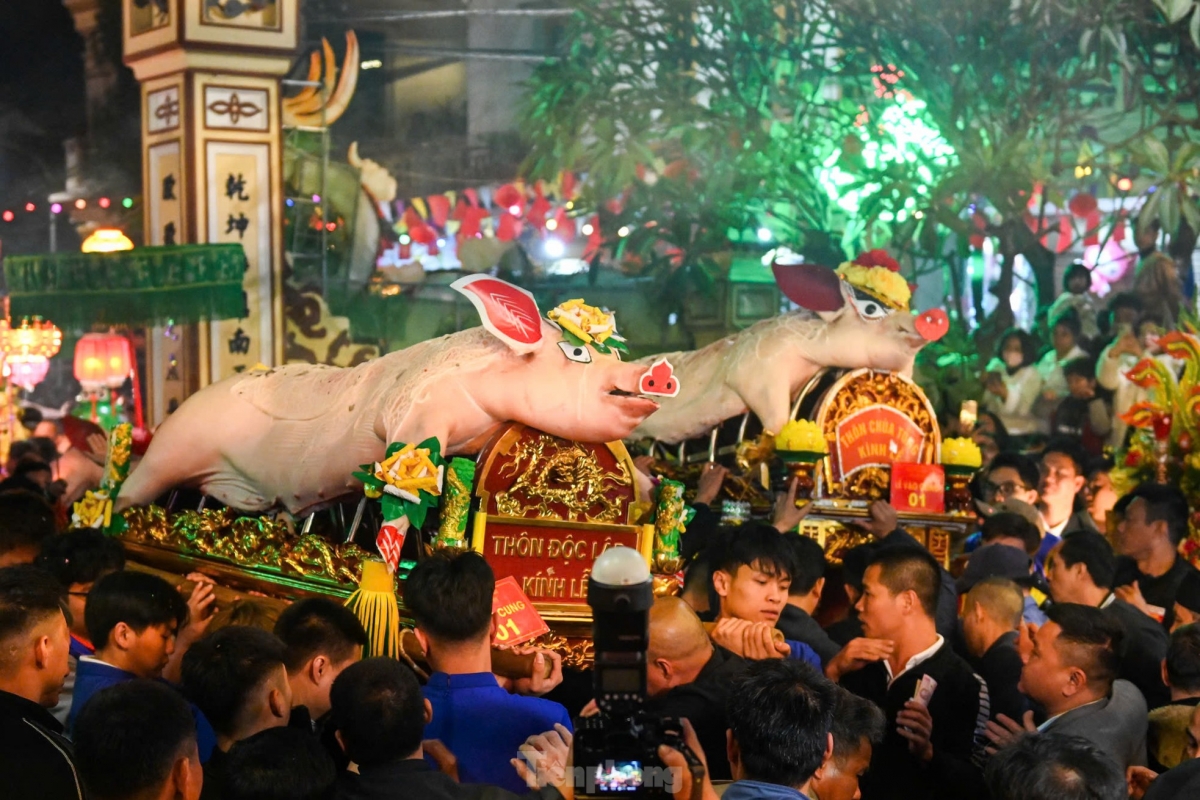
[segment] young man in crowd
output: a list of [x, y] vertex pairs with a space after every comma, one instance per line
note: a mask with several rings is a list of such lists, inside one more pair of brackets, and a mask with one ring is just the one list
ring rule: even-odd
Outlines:
[[[464, 782], [493, 784], [519, 793], [525, 786], [509, 765], [525, 738], [552, 730], [557, 723], [570, 729], [570, 716], [562, 705], [546, 699], [511, 694], [500, 686], [491, 670], [491, 642], [494, 632], [492, 606], [495, 578], [491, 568], [479, 553], [468, 552], [454, 557], [434, 556], [421, 560], [411, 572], [405, 587], [405, 601], [416, 623], [417, 636], [433, 671], [423, 692], [433, 709], [433, 721], [425, 731], [426, 738], [439, 740], [458, 758], [460, 777]], [[544, 659], [552, 658], [552, 676], [533, 691], [545, 694], [562, 680], [561, 656], [540, 650], [534, 660], [535, 681], [542, 676]]]
[[[934, 619], [940, 584], [938, 564], [928, 552], [911, 548], [881, 548], [873, 557], [864, 575], [864, 591], [858, 606], [866, 637], [893, 642], [890, 654], [879, 660], [860, 659], [846, 649], [825, 671], [853, 693], [879, 704], [890, 724], [882, 743], [874, 749], [871, 768], [862, 781], [863, 800], [971, 796], [980, 792], [985, 740], [983, 735], [990, 708], [988, 687], [954, 651], [937, 631]], [[926, 675], [937, 683], [926, 705], [915, 699]]]
[[1162, 679], [1162, 662], [1167, 650], [1167, 635], [1162, 626], [1113, 594], [1112, 589], [1116, 568], [1116, 558], [1109, 543], [1102, 535], [1092, 532], [1078, 532], [1062, 542], [1052, 551], [1047, 566], [1047, 579], [1054, 602], [1080, 604], [1105, 609], [1119, 621], [1123, 629], [1118, 677], [1131, 681], [1141, 691], [1149, 707], [1153, 709], [1169, 701], [1169, 693]]
[[830, 733], [836, 700], [835, 687], [809, 666], [790, 659], [757, 662], [749, 666], [746, 673], [735, 685], [729, 708], [730, 722], [727, 753], [734, 779], [723, 795], [724, 800], [807, 800], [813, 797], [812, 783], [834, 752], [834, 740]]
[[860, 797], [859, 781], [869, 767], [874, 747], [882, 741], [886, 723], [883, 714], [875, 704], [840, 687], [836, 687], [834, 714], [830, 732], [833, 739], [833, 750], [810, 784], [811, 800], [855, 800]]
[[1040, 503], [1046, 531], [1035, 560], [1040, 568], [1044, 568], [1045, 559], [1051, 549], [1064, 538], [1078, 531], [1095, 531], [1095, 526], [1086, 510], [1077, 509], [1078, 498], [1086, 483], [1086, 468], [1087, 456], [1075, 441], [1063, 438], [1050, 441], [1042, 452], [1040, 464], [1041, 476], [1039, 487]]
[[330, 707], [329, 693], [333, 682], [342, 670], [361, 659], [363, 648], [368, 642], [367, 634], [355, 614], [343, 605], [325, 598], [309, 598], [292, 603], [280, 615], [274, 627], [274, 634], [285, 644], [287, 673], [291, 689], [292, 705], [290, 726], [317, 732]]
[[730, 779], [729, 765], [725, 757], [726, 732], [729, 727], [727, 707], [734, 680], [745, 672], [747, 662], [722, 648], [714, 646], [698, 616], [678, 597], [663, 597], [655, 600], [649, 614], [649, 646], [647, 652], [647, 712], [658, 717], [685, 718], [690, 721], [706, 754], [710, 777], [715, 780]]
[[992, 800], [1127, 800], [1125, 776], [1118, 764], [1087, 739], [1075, 736], [1048, 734], [1022, 737], [990, 758], [986, 768], [985, 779]]
[[223, 796], [226, 800], [331, 800], [337, 772], [333, 761], [317, 739], [306, 731], [287, 728], [270, 728], [238, 742], [231, 750], [228, 757]]
[[196, 642], [184, 656], [182, 668], [182, 687], [185, 693], [202, 711], [216, 732], [216, 748], [205, 765], [205, 782], [203, 800], [221, 800], [227, 775], [228, 752], [236, 743], [264, 730], [287, 725], [291, 706], [291, 691], [285, 664], [286, 649], [282, 641], [269, 632], [254, 627], [230, 626], [218, 630]]
[[790, 534], [784, 537], [793, 550], [793, 561], [794, 571], [785, 604], [776, 623], [776, 627], [783, 632], [787, 639], [801, 642], [813, 649], [824, 664], [832, 659], [841, 648], [818, 624], [814, 618], [825, 586], [826, 560], [823, 547], [814, 539], [805, 535]]
[[[80, 657], [77, 667], [73, 702], [68, 718], [68, 727], [73, 730], [78, 714], [91, 696], [106, 687], [137, 678], [161, 679], [165, 668], [176, 648], [176, 633], [188, 619], [188, 607], [178, 591], [163, 579], [150, 574], [134, 571], [120, 571], [100, 578], [89, 593], [85, 613], [85, 621], [89, 640], [97, 647], [94, 655]], [[193, 708], [201, 763], [207, 762], [217, 741], [211, 726], [198, 709]]]
[[1188, 743], [1188, 730], [1191, 719], [1200, 703], [1200, 627], [1189, 625], [1178, 628], [1172, 632], [1162, 667], [1163, 680], [1169, 689], [1170, 695], [1169, 703], [1151, 711], [1149, 717], [1148, 748], [1149, 767], [1156, 772], [1163, 772], [1182, 763]]
[[[560, 724], [547, 735], [530, 737], [529, 747], [520, 756], [516, 747], [505, 764], [521, 784], [515, 791], [472, 785], [466, 776], [471, 756], [450, 748], [457, 762], [440, 763], [437, 770], [425, 761], [423, 739], [432, 738], [431, 723], [436, 721], [436, 710], [422, 693], [414, 675], [405, 665], [393, 659], [371, 657], [346, 668], [334, 682], [331, 692], [331, 718], [348, 759], [357, 765], [357, 772], [345, 771], [338, 776], [335, 794], [336, 800], [408, 800], [485, 798], [489, 800], [512, 800], [528, 791], [523, 777], [531, 772], [520, 759], [557, 761], [565, 768], [551, 779], [554, 769], [541, 770], [536, 777], [553, 780], [564, 789], [572, 776], [565, 766], [571, 743], [571, 733]], [[561, 800], [559, 789], [547, 785], [531, 796], [543, 800]], [[443, 770], [456, 771], [463, 784]]]
[[0, 494], [0, 567], [32, 563], [39, 553], [43, 542], [57, 533], [57, 527], [52, 509], [46, 501], [30, 492], [24, 491], [12, 491]]
[[0, 743], [0, 785], [5, 796], [54, 800], [82, 800], [83, 794], [70, 743], [64, 738], [62, 724], [47, 711], [57, 704], [61, 688], [68, 671], [69, 630], [62, 587], [51, 575], [30, 565], [0, 568]]
[[995, 505], [1011, 499], [1019, 500], [1031, 506], [1036, 506], [1039, 500], [1038, 489], [1040, 477], [1037, 463], [1028, 457], [1019, 453], [1001, 452], [992, 461], [983, 479], [983, 500], [990, 505]]
[[1047, 610], [1049, 621], [1034, 633], [1031, 649], [1022, 673], [1020, 691], [1044, 708], [1047, 719], [1035, 727], [1032, 712], [1027, 712], [1022, 723], [1001, 715], [987, 726], [987, 735], [997, 749], [1003, 749], [1021, 736], [1044, 732], [1080, 736], [1089, 740], [1124, 769], [1130, 766], [1143, 766], [1146, 762], [1147, 707], [1141, 694], [1130, 682], [1117, 679], [1122, 630], [1117, 619], [1097, 608], [1071, 603], [1056, 603]]
[[968, 661], [985, 682], [989, 690], [991, 718], [1003, 714], [1013, 719], [1021, 719], [1029, 708], [1028, 699], [1018, 690], [1023, 664], [1018, 648], [1019, 631], [1022, 619], [1024, 597], [1019, 587], [1011, 581], [1001, 578], [989, 578], [975, 585], [964, 597], [962, 615], [963, 640], [969, 657]]
[[1078, 442], [1090, 459], [1100, 456], [1112, 428], [1112, 412], [1107, 399], [1096, 394], [1096, 360], [1088, 357], [1071, 360], [1064, 365], [1063, 370], [1068, 386], [1069, 394], [1057, 408], [1052, 426], [1052, 433], [1056, 436], [1070, 437]]
[[821, 660], [812, 648], [800, 642], [788, 640], [781, 642], [774, 639], [774, 629], [786, 604], [796, 568], [792, 548], [786, 536], [767, 524], [750, 524], [723, 532], [714, 543], [710, 556], [712, 585], [719, 599], [717, 624], [712, 633], [713, 641], [734, 653], [752, 659], [788, 657], [804, 660], [816, 668], [821, 668]]
[[134, 679], [102, 689], [92, 697], [78, 716], [74, 739], [79, 772], [90, 800], [199, 800], [204, 781], [193, 719], [187, 704], [177, 693], [161, 682]]
[[1119, 557], [1116, 579], [1117, 596], [1161, 622], [1170, 630], [1176, 596], [1185, 576], [1198, 571], [1178, 553], [1178, 546], [1188, 532], [1189, 509], [1186, 498], [1176, 486], [1151, 483], [1145, 483], [1120, 499], [1114, 510], [1121, 515], [1114, 544]]
[[87, 635], [85, 613], [88, 595], [97, 580], [106, 575], [124, 569], [124, 552], [118, 540], [93, 529], [76, 529], [46, 539], [35, 564], [54, 575], [67, 590], [68, 608], [71, 618], [69, 672], [58, 703], [51, 712], [65, 726], [72, 703], [77, 662], [80, 657], [94, 655], [94, 648]]

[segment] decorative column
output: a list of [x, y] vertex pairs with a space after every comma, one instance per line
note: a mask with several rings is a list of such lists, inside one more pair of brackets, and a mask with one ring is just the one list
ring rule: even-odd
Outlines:
[[142, 86], [143, 193], [146, 243], [154, 245], [232, 242], [242, 244], [249, 262], [244, 282], [246, 305], [244, 317], [190, 326], [153, 328], [147, 338], [148, 421], [153, 426], [194, 390], [259, 364], [282, 365], [282, 180], [280, 79], [288, 72], [297, 44], [298, 0], [123, 0], [124, 57]]

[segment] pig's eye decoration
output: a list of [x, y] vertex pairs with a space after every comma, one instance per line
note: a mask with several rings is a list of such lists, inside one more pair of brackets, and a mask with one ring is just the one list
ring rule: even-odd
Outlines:
[[574, 344], [568, 341], [562, 341], [557, 343], [567, 359], [573, 362], [585, 364], [591, 363], [592, 359], [589, 349], [586, 345], [580, 345]]
[[866, 320], [873, 320], [880, 319], [886, 316], [890, 313], [889, 309], [879, 302], [871, 298], [865, 298], [853, 297], [852, 302], [860, 317]]

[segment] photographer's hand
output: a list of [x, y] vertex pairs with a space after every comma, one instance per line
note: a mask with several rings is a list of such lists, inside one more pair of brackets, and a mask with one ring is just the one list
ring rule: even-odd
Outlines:
[[685, 745], [690, 749], [700, 763], [699, 767], [695, 772], [682, 752], [666, 745], [659, 745], [658, 754], [664, 765], [671, 770], [673, 779], [671, 788], [673, 800], [717, 800], [717, 796], [708, 774], [706, 756], [700, 745], [694, 729], [687, 719], [682, 719], [683, 737]]

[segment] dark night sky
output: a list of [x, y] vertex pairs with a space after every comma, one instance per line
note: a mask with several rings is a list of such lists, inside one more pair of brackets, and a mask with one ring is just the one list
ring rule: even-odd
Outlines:
[[[43, 205], [48, 193], [63, 188], [63, 139], [82, 134], [85, 128], [83, 41], [76, 31], [70, 14], [58, 0], [0, 0], [0, 209], [21, 208], [28, 199]], [[8, 252], [20, 249], [29, 227], [19, 222], [0, 228], [0, 236], [8, 240]]]

